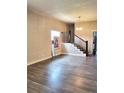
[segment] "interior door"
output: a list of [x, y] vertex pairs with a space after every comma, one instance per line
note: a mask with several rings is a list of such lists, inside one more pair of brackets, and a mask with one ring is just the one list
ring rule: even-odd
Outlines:
[[97, 51], [97, 32], [95, 32], [97, 31], [93, 32], [93, 55], [96, 55]]

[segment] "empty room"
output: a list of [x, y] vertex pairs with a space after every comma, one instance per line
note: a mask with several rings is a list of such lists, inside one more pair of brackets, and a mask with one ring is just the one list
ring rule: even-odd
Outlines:
[[97, 93], [97, 0], [27, 0], [27, 89], [28, 93]]
[[1, 25], [0, 30], [1, 31], [0, 38], [1, 42], [0, 51], [0, 86], [0, 93], [124, 93], [124, 46], [123, 42], [124, 34], [124, 12], [122, 12], [124, 9], [124, 0], [2, 0], [0, 4], [1, 14], [0, 21]]

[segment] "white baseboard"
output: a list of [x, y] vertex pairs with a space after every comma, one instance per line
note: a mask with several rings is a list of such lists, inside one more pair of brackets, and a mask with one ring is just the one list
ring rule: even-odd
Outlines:
[[52, 58], [51, 56], [49, 57], [44, 58], [34, 61], [30, 62], [27, 64], [28, 66], [42, 61]]
[[59, 53], [54, 56], [58, 56], [62, 54], [63, 53]]
[[85, 57], [87, 55], [82, 55], [69, 53], [61, 53], [64, 54], [69, 55], [78, 56]]
[[[27, 64], [28, 66], [42, 61], [52, 58], [52, 56], [44, 58], [34, 61], [30, 62]], [[58, 54], [54, 55], [57, 56], [61, 55], [61, 53], [60, 53]]]
[[[27, 64], [28, 66], [42, 61], [52, 58], [51, 56], [49, 57], [44, 58], [34, 61], [30, 62]], [[86, 55], [73, 54], [71, 53], [61, 53], [54, 56], [60, 56], [58, 55], [64, 54], [76, 56], [81, 56], [82, 57]]]

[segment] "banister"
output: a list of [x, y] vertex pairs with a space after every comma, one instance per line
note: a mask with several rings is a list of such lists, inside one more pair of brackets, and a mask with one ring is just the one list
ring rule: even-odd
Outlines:
[[81, 41], [85, 42], [87, 41], [81, 38], [75, 34], [74, 33], [75, 36], [81, 40]]
[[86, 47], [85, 52], [86, 50], [86, 56], [88, 56], [88, 41], [81, 38], [75, 34], [73, 35], [75, 36], [81, 40], [81, 41], [85, 42]]

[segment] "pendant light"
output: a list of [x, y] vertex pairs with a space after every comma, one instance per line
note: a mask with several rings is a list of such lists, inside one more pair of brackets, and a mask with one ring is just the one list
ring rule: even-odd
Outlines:
[[[77, 22], [76, 32], [77, 31], [81, 31], [82, 29], [83, 28], [79, 26]], [[80, 20], [81, 16], [79, 16], [77, 17], [80, 22]]]

